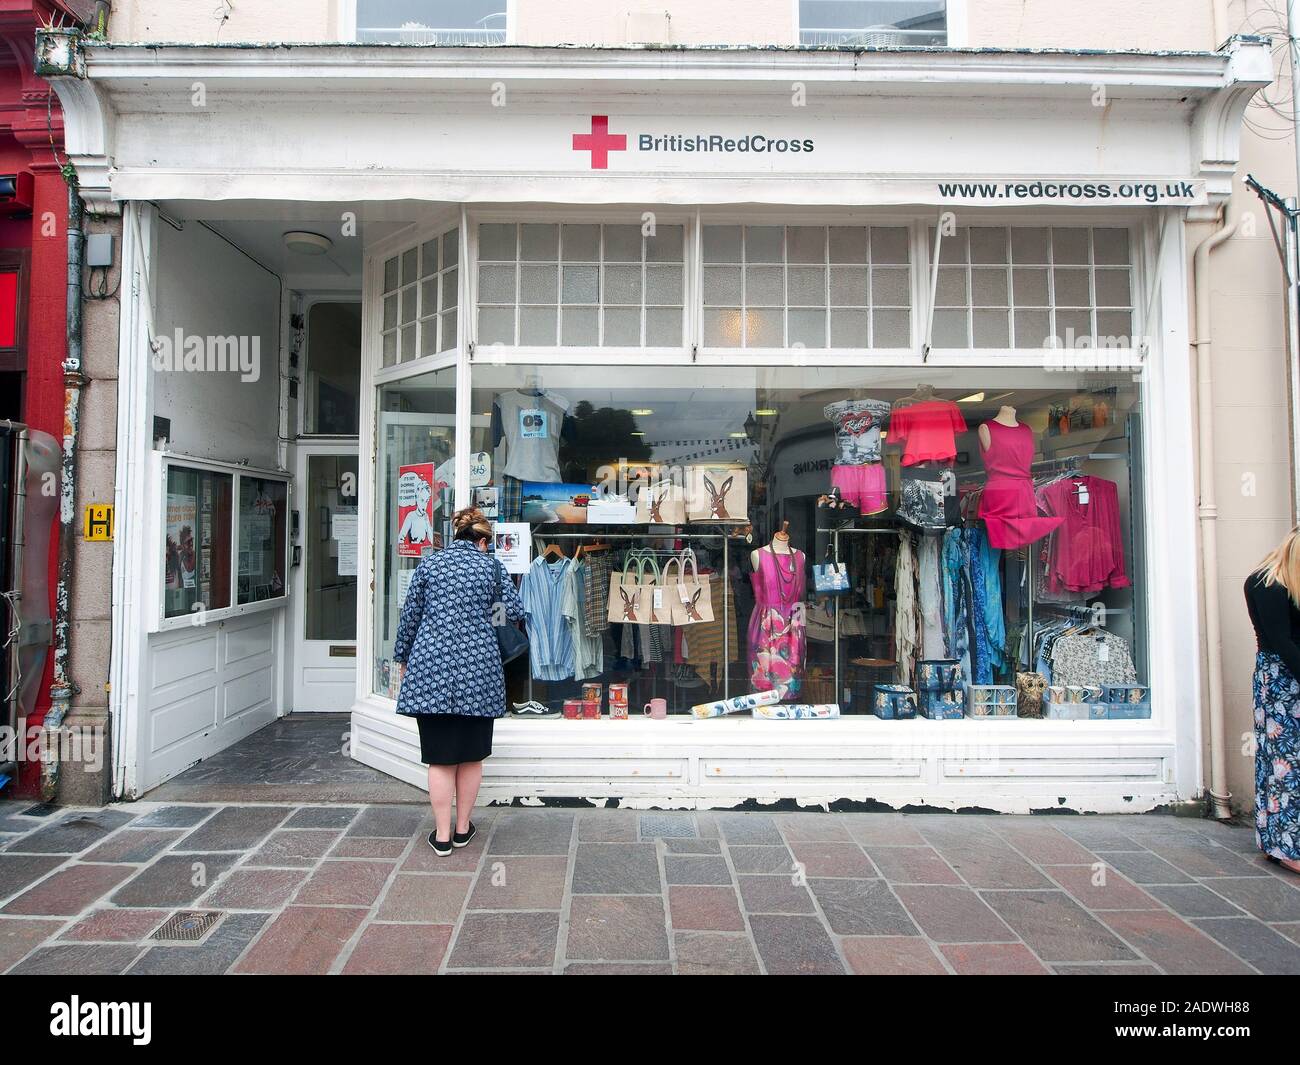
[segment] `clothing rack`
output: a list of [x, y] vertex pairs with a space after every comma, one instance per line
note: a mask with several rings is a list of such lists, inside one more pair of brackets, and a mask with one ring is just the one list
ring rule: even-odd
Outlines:
[[[675, 533], [666, 534], [588, 533], [559, 533], [542, 535], [534, 531], [532, 538], [534, 551], [539, 540], [580, 540], [621, 541], [677, 539], [688, 534]], [[690, 540], [722, 540], [722, 565], [714, 570], [722, 577], [723, 610], [732, 610], [730, 587], [729, 545], [731, 537], [724, 532], [719, 533], [689, 534]], [[728, 628], [725, 617], [722, 626], [722, 695], [724, 699], [730, 696], [730, 654]], [[642, 554], [676, 557], [682, 552], [656, 548], [641, 549]], [[532, 698], [532, 678], [530, 669], [529, 680], [529, 698]], [[676, 688], [676, 682], [670, 678], [668, 682]], [[651, 692], [658, 692], [657, 681]]]

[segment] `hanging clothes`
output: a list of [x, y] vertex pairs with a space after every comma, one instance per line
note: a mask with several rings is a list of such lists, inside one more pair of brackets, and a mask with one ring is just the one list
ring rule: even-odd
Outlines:
[[[587, 562], [572, 563], [564, 580], [561, 601], [561, 613], [569, 628], [574, 650], [574, 662], [573, 679], [584, 680], [600, 675], [604, 670], [603, 651], [603, 637], [601, 633], [589, 634], [586, 629], [584, 605], [586, 590], [592, 580], [592, 569]], [[606, 574], [605, 583], [609, 580]]]
[[1050, 592], [1094, 593], [1106, 588], [1124, 588], [1131, 584], [1126, 572], [1116, 483], [1090, 474], [1059, 479], [1040, 490], [1039, 497], [1046, 512], [1062, 519], [1062, 526], [1054, 533], [1047, 568], [1047, 585]]
[[919, 612], [921, 621], [921, 638], [922, 658], [937, 659], [948, 657], [944, 620], [944, 605], [940, 567], [941, 538], [936, 535], [926, 535], [921, 539], [918, 551]]
[[912, 404], [906, 407], [895, 408], [890, 417], [888, 436], [890, 443], [902, 443], [904, 448], [901, 463], [904, 467], [927, 461], [949, 461], [957, 455], [955, 435], [969, 430], [958, 405], [949, 400], [936, 399]]
[[944, 536], [941, 554], [941, 573], [944, 604], [944, 624], [947, 647], [947, 657], [961, 661], [964, 676], [972, 676], [970, 654], [972, 644], [971, 631], [972, 594], [968, 562], [968, 548], [961, 528], [952, 528]]
[[975, 627], [981, 632], [980, 645], [986, 658], [983, 673], [990, 678], [976, 683], [992, 683], [992, 672], [1008, 667], [1007, 639], [1001, 577], [1001, 551], [993, 547], [985, 530], [978, 528], [972, 528], [965, 531], [968, 548], [970, 575], [975, 600], [980, 606]]
[[989, 447], [983, 453], [988, 478], [981, 495], [978, 516], [984, 520], [991, 545], [1000, 549], [1014, 549], [1041, 539], [1063, 523], [1064, 518], [1039, 516], [1030, 472], [1034, 453], [1033, 431], [1026, 425], [1006, 426], [994, 419], [984, 423], [990, 435]]
[[910, 535], [900, 531], [895, 573], [895, 644], [899, 683], [908, 687], [912, 686], [915, 662], [919, 657], [921, 635], [919, 623], [919, 607], [916, 586], [917, 577], [916, 573], [917, 565], [916, 555]]
[[1127, 641], [1115, 634], [1103, 629], [1095, 629], [1088, 632], [1058, 637], [1052, 646], [1050, 654], [1052, 683], [1058, 685], [1079, 685], [1102, 686], [1109, 684], [1131, 684], [1137, 682], [1137, 674]]
[[543, 556], [538, 556], [521, 579], [520, 594], [526, 613], [533, 679], [549, 681], [565, 680], [573, 677], [575, 657], [571, 626], [565, 621], [562, 605], [565, 583], [572, 565], [571, 559], [561, 558], [552, 563]]
[[754, 691], [766, 691], [783, 685], [786, 689], [786, 698], [792, 698], [800, 689], [806, 650], [806, 630], [802, 602], [805, 586], [805, 555], [795, 548], [788, 554], [776, 555], [768, 546], [758, 550], [759, 564], [750, 577], [756, 602], [748, 627], [751, 681]]

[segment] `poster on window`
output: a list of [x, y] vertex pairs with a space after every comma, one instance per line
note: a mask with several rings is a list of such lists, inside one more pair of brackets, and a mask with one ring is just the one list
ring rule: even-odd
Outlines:
[[165, 573], [165, 587], [171, 590], [196, 588], [195, 528], [197, 516], [197, 501], [194, 495], [167, 493], [167, 519]]
[[493, 551], [509, 574], [523, 574], [528, 572], [531, 559], [531, 529], [527, 523], [504, 523], [498, 522], [493, 525]]
[[404, 557], [420, 557], [426, 552], [441, 546], [440, 537], [435, 531], [434, 514], [439, 502], [440, 493], [450, 487], [449, 483], [438, 478], [433, 462], [399, 466], [398, 474], [397, 501], [397, 555]]

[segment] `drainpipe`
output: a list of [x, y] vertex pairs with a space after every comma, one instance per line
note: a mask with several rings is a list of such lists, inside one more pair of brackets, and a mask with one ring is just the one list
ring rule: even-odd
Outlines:
[[1221, 226], [1199, 244], [1194, 255], [1194, 345], [1197, 355], [1198, 397], [1198, 438], [1199, 520], [1202, 577], [1204, 586], [1204, 620], [1207, 657], [1207, 680], [1209, 712], [1210, 756], [1209, 794], [1213, 818], [1227, 821], [1232, 817], [1227, 779], [1222, 666], [1222, 637], [1218, 580], [1217, 533], [1217, 507], [1214, 476], [1213, 366], [1212, 359], [1209, 258], [1212, 251], [1231, 237], [1237, 229], [1238, 219], [1228, 220], [1230, 201], [1220, 216]]
[[83, 211], [75, 174], [69, 166], [64, 169], [68, 187], [68, 242], [66, 326], [67, 354], [63, 364], [65, 386], [63, 448], [60, 482], [60, 523], [54, 633], [54, 679], [50, 690], [51, 707], [45, 716], [43, 727], [44, 750], [41, 779], [42, 798], [49, 803], [56, 797], [59, 779], [58, 738], [77, 689], [68, 673], [70, 642], [70, 610], [73, 587], [77, 449], [80, 398], [85, 379], [82, 373], [82, 315], [81, 282], [84, 250]]

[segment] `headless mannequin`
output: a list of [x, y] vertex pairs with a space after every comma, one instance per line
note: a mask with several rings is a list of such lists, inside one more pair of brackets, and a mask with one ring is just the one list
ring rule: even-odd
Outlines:
[[894, 406], [897, 410], [912, 405], [931, 401], [936, 398], [936, 390], [932, 384], [920, 383], [913, 393], [897, 401]]
[[792, 549], [788, 532], [789, 522], [784, 520], [781, 531], [774, 534], [772, 542], [764, 548], [758, 548], [751, 552], [751, 565], [756, 572], [759, 568], [762, 550], [767, 550], [773, 554], [780, 555], [792, 555]]
[[[1019, 424], [1015, 407], [1003, 405], [996, 416], [990, 420], [996, 421], [1000, 424], [1010, 428], [1016, 428]], [[987, 451], [991, 443], [991, 436], [986, 423], [979, 426], [978, 433], [982, 449]]]

